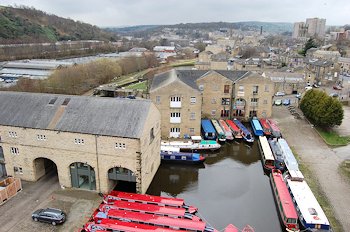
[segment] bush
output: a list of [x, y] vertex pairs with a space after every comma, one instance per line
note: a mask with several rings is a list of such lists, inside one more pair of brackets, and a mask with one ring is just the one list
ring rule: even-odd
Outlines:
[[302, 99], [300, 104], [300, 108], [303, 112], [306, 117], [314, 124], [321, 127], [326, 128], [333, 127], [336, 125], [341, 125], [344, 116], [344, 112], [341, 104], [339, 100], [330, 96], [328, 96], [325, 92], [317, 90], [309, 90]]

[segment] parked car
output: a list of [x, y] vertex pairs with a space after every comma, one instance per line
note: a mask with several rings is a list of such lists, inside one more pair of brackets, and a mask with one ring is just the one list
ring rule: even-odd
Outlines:
[[132, 99], [136, 99], [135, 95], [129, 95], [125, 98]]
[[274, 104], [277, 106], [283, 105], [282, 104], [282, 100], [280, 99], [276, 99], [278, 100], [275, 100]]
[[317, 88], [321, 87], [320, 86], [316, 84], [313, 84], [312, 87]]
[[61, 224], [65, 222], [66, 218], [66, 215], [62, 210], [53, 208], [47, 208], [45, 209], [39, 209], [33, 212], [32, 215], [32, 219], [37, 222], [38, 221], [49, 223], [53, 225]]
[[285, 94], [285, 92], [276, 92], [275, 96], [284, 96]]
[[333, 89], [337, 90], [341, 90], [342, 88], [342, 87], [338, 85], [335, 85], [334, 84]]
[[283, 105], [288, 106], [286, 105], [290, 105], [291, 102], [290, 99], [284, 99], [283, 101]]
[[329, 96], [334, 97], [339, 97], [338, 93], [333, 93], [329, 94]]
[[296, 98], [301, 99], [301, 94], [299, 93], [298, 92], [295, 96]]

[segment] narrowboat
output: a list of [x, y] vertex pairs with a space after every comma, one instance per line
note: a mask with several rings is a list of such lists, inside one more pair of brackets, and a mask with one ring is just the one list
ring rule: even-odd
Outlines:
[[225, 133], [226, 139], [226, 140], [230, 140], [230, 141], [234, 140], [234, 137], [230, 128], [226, 123], [224, 120], [219, 120], [219, 123]]
[[275, 168], [275, 160], [273, 156], [272, 152], [266, 137], [264, 136], [259, 136], [259, 149], [262, 157], [262, 161], [264, 169], [268, 171], [270, 171]]
[[277, 140], [275, 139], [269, 139], [268, 142], [270, 146], [272, 152], [275, 159], [275, 168], [283, 172], [285, 171], [285, 164], [283, 159], [283, 155]]
[[245, 141], [249, 143], [253, 143], [254, 141], [254, 139], [251, 133], [239, 120], [235, 119], [233, 121], [237, 126], [240, 129], [241, 133], [242, 136]]
[[282, 136], [281, 132], [276, 123], [274, 123], [276, 122], [270, 119], [267, 120], [267, 121], [271, 129], [271, 133], [272, 137], [279, 138], [283, 137]]
[[93, 217], [95, 222], [99, 223], [100, 219], [111, 219], [115, 220], [128, 221], [134, 223], [148, 224], [148, 225], [166, 228], [172, 229], [185, 230], [195, 231], [212, 232], [218, 232], [204, 221], [195, 221], [184, 219], [174, 218], [155, 215], [136, 212], [125, 211], [121, 210], [111, 209], [107, 213], [101, 212], [97, 212]]
[[230, 224], [227, 226], [226, 227], [224, 230], [224, 232], [239, 232], [238, 228], [231, 224]]
[[226, 122], [230, 128], [232, 132], [235, 139], [242, 139], [241, 131], [240, 130], [238, 126], [231, 120], [226, 120]]
[[305, 181], [294, 181], [290, 179], [287, 179], [287, 183], [288, 189], [295, 205], [299, 218], [300, 223], [305, 230], [312, 231], [331, 231], [330, 225], [328, 220], [324, 212], [315, 197], [308, 185]]
[[202, 119], [201, 122], [201, 127], [203, 138], [206, 140], [216, 140], [217, 137], [216, 132], [210, 120], [208, 119]]
[[161, 216], [164, 216], [176, 218], [180, 218], [198, 221], [202, 220], [198, 217], [194, 215], [189, 213], [183, 208], [178, 208], [162, 206], [156, 205], [146, 204], [135, 202], [119, 201], [115, 201], [108, 204], [100, 204], [99, 209], [99, 211], [107, 213], [110, 209], [117, 209], [121, 210], [138, 212], [142, 213], [153, 214]]
[[259, 121], [261, 125], [265, 136], [269, 136], [267, 137], [271, 136], [271, 128], [267, 120], [268, 119], [259, 119]]
[[295, 157], [286, 141], [287, 140], [280, 138], [282, 139], [278, 139], [278, 141], [279, 147], [282, 152], [282, 155], [286, 168], [289, 172], [294, 171], [299, 171], [299, 168], [297, 160], [296, 161]]
[[154, 226], [144, 224], [140, 224], [126, 221], [122, 221], [109, 219], [100, 219], [98, 223], [94, 222], [89, 222], [85, 224], [83, 229], [82, 232], [89, 232], [110, 231], [120, 231], [141, 232], [150, 231], [159, 232], [178, 232], [178, 230], [175, 230], [166, 228], [162, 228]]
[[190, 163], [194, 164], [203, 163], [205, 159], [205, 157], [204, 157], [198, 153], [180, 152], [180, 148], [176, 147], [166, 146], [161, 146], [161, 150], [160, 154], [161, 156], [161, 160], [166, 162], [181, 163]]
[[293, 203], [293, 201], [289, 192], [281, 171], [274, 169], [270, 175], [270, 182], [277, 209], [278, 209], [280, 221], [282, 222], [283, 226], [288, 232], [292, 231], [299, 232], [298, 217], [297, 212]]
[[202, 140], [201, 136], [191, 136], [191, 141], [161, 141], [161, 146], [167, 146], [176, 147], [180, 148], [180, 151], [202, 151], [209, 150], [213, 151], [217, 150], [221, 148], [221, 145], [214, 140]]
[[177, 198], [172, 198], [142, 194], [130, 193], [118, 191], [111, 191], [109, 194], [104, 197], [104, 203], [108, 204], [115, 201], [121, 201], [136, 202], [146, 204], [151, 204], [155, 205], [171, 207], [178, 208], [183, 208], [188, 212], [192, 214], [196, 213], [197, 212], [197, 208], [195, 207], [186, 205], [183, 199]]
[[225, 142], [226, 140], [226, 136], [224, 131], [219, 124], [219, 123], [216, 119], [212, 119], [211, 121], [216, 131], [218, 140], [221, 142]]
[[263, 136], [264, 134], [263, 129], [257, 117], [253, 117], [251, 121], [250, 121], [253, 131], [253, 132], [255, 135], [256, 136]]

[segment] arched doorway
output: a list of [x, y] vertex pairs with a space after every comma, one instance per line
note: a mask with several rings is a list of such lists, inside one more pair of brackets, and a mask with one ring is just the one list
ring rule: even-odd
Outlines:
[[36, 181], [44, 176], [51, 177], [49, 178], [54, 177], [58, 180], [58, 176], [57, 167], [55, 163], [51, 160], [47, 158], [41, 157], [40, 158], [36, 158], [33, 162], [34, 168], [34, 176]]
[[108, 175], [109, 185], [111, 189], [122, 191], [131, 192], [136, 192], [136, 175], [130, 170], [126, 168], [118, 167], [114, 167], [108, 170]]
[[72, 187], [90, 190], [96, 190], [96, 183], [95, 172], [93, 168], [89, 165], [87, 163], [75, 162], [70, 165], [70, 170]]
[[244, 99], [240, 98], [239, 98], [235, 100], [233, 104], [232, 116], [233, 118], [236, 117], [245, 117], [245, 111], [246, 101]]

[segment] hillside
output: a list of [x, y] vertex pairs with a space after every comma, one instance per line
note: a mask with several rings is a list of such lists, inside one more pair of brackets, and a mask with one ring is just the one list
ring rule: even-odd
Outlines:
[[263, 26], [263, 31], [271, 33], [275, 33], [292, 32], [293, 23], [268, 22], [249, 21], [251, 22], [236, 22], [232, 23], [228, 22], [219, 22], [197, 23], [190, 23], [170, 25], [146, 25], [134, 26], [118, 28], [107, 28], [108, 31], [124, 34], [129, 34], [141, 32], [152, 32], [166, 28], [164, 27], [171, 28], [176, 28], [186, 30], [206, 30], [210, 31], [217, 30], [220, 28], [236, 29], [240, 29], [243, 31], [260, 31], [260, 27]]
[[49, 14], [33, 8], [23, 7], [19, 8], [5, 7], [0, 6], [0, 43], [20, 43], [43, 42], [51, 42], [63, 40], [114, 40], [114, 36], [107, 32], [95, 26], [82, 22], [64, 18], [54, 15]]

